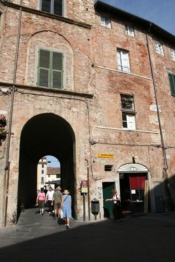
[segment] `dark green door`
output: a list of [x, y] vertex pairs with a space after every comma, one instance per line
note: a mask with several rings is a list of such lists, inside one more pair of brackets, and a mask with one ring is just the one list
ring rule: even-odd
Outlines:
[[115, 189], [115, 183], [113, 182], [104, 182], [103, 185], [103, 203], [104, 213], [104, 217], [113, 217], [112, 209], [113, 205], [112, 201], [107, 202], [104, 200], [111, 198], [112, 198], [112, 189]]

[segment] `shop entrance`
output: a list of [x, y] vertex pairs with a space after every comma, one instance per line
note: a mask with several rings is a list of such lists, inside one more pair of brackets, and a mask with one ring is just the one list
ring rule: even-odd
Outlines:
[[143, 213], [144, 211], [144, 196], [145, 180], [147, 180], [147, 174], [139, 173], [122, 173], [120, 174], [119, 175], [120, 183], [120, 187], [121, 201], [122, 209], [127, 212], [128, 211], [132, 212], [133, 213]]

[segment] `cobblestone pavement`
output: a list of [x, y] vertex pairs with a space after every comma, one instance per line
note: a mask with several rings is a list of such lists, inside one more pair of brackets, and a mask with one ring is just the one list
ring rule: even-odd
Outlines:
[[46, 262], [55, 261], [64, 262], [73, 261], [80, 262], [118, 261], [123, 262], [127, 261], [134, 262], [163, 262], [174, 261], [175, 257], [175, 213], [161, 214], [149, 214], [145, 216], [127, 217], [119, 223], [115, 223], [113, 219], [101, 220], [99, 221], [92, 218], [90, 222], [71, 220], [71, 229], [66, 229], [64, 225], [61, 225], [46, 212], [43, 216], [39, 214], [35, 214], [36, 209], [29, 209], [22, 213], [17, 225], [10, 227], [0, 228], [0, 262], [29, 262], [41, 261]]

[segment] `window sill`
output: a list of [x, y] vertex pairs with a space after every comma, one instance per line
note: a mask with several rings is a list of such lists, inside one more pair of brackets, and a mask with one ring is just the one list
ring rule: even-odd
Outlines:
[[159, 132], [154, 131], [140, 130], [127, 129], [121, 128], [106, 127], [104, 126], [95, 126], [95, 128], [104, 129], [114, 130], [119, 131], [124, 131], [125, 132], [130, 131], [135, 132], [146, 133], [159, 134]]

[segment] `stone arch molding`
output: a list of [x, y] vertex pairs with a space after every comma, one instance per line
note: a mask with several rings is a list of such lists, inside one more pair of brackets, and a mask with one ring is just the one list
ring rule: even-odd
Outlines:
[[117, 170], [118, 173], [121, 172], [119, 173], [124, 172], [148, 172], [148, 169], [144, 166], [140, 164], [134, 163], [131, 163], [123, 165]]
[[75, 89], [74, 88], [73, 75], [73, 63], [74, 65], [73, 56], [73, 50], [71, 46], [67, 40], [62, 36], [57, 33], [50, 31], [44, 31], [34, 35], [31, 37], [27, 47], [27, 54], [26, 75], [26, 84], [32, 86], [36, 86], [37, 84], [37, 77], [38, 55], [38, 50], [43, 48], [44, 49], [64, 53], [64, 73], [65, 71], [64, 78], [64, 89], [71, 90]]

